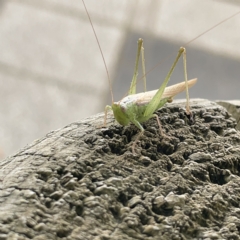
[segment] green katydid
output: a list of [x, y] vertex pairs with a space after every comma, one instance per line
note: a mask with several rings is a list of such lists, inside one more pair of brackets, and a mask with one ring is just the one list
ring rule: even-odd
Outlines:
[[[160, 130], [160, 134], [163, 134], [158, 116], [154, 112], [168, 102], [171, 102], [174, 96], [183, 91], [186, 90], [186, 114], [191, 115], [189, 103], [189, 97], [188, 88], [192, 86], [196, 83], [197, 79], [187, 80], [186, 57], [186, 51], [184, 47], [180, 48], [177, 56], [173, 64], [164, 81], [158, 90], [155, 90], [136, 94], [136, 86], [137, 80], [138, 64], [141, 51], [142, 53], [142, 62], [144, 63], [143, 41], [139, 38], [138, 44], [138, 48], [135, 67], [134, 73], [131, 84], [130, 89], [128, 93], [129, 95], [117, 102], [113, 102], [113, 95], [111, 90], [112, 101], [112, 106], [106, 106], [105, 110], [104, 125], [106, 127], [107, 114], [108, 110], [112, 110], [115, 118], [118, 122], [120, 124], [125, 126], [131, 123], [135, 125], [139, 128], [141, 132], [139, 133], [132, 146], [132, 152], [135, 153], [136, 144], [144, 132], [144, 128], [142, 127], [141, 123], [145, 122], [151, 118], [156, 117]], [[184, 74], [185, 82], [166, 87], [168, 82], [175, 67], [181, 55], [183, 55], [184, 69]], [[100, 50], [107, 74], [110, 88], [111, 89], [111, 84], [106, 64], [99, 42], [89, 14], [85, 5], [84, 0], [82, 0], [85, 9], [89, 19], [91, 25]], [[201, 36], [227, 20], [235, 16], [240, 13], [240, 11], [227, 18], [205, 31], [184, 45], [189, 44], [197, 38]], [[143, 75], [146, 83], [145, 75], [145, 67], [143, 63]]]
[[[186, 90], [187, 99], [186, 110], [186, 114], [191, 114], [189, 104], [189, 98], [188, 87], [192, 86], [196, 83], [197, 79], [187, 80], [186, 59], [186, 52], [185, 48], [181, 47], [175, 60], [171, 68], [164, 81], [158, 90], [155, 90], [136, 94], [136, 84], [138, 72], [138, 67], [140, 52], [142, 52], [143, 74], [145, 76], [143, 44], [143, 40], [139, 38], [138, 43], [138, 47], [135, 68], [130, 88], [128, 94], [130, 94], [117, 102], [112, 102], [112, 106], [105, 106], [105, 113], [104, 124], [106, 127], [106, 122], [107, 114], [108, 110], [112, 110], [115, 118], [119, 124], [124, 126], [128, 125], [132, 123], [139, 128], [141, 132], [138, 135], [132, 146], [132, 152], [135, 153], [135, 147], [137, 142], [143, 133], [144, 129], [141, 124], [141, 123], [145, 122], [151, 118], [156, 117], [159, 126], [160, 134], [163, 135], [161, 125], [158, 116], [154, 112], [168, 102], [171, 102], [174, 96], [183, 91]], [[166, 87], [168, 82], [175, 67], [181, 55], [183, 55], [184, 69], [185, 82]]]

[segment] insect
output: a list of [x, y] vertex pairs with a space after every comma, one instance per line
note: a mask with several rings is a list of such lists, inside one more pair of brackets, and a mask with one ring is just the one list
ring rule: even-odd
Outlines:
[[[141, 124], [153, 117], [155, 117], [159, 126], [160, 134], [164, 135], [163, 134], [159, 118], [154, 112], [168, 102], [171, 102], [174, 96], [183, 91], [186, 90], [186, 114], [191, 116], [191, 113], [189, 103], [189, 97], [188, 88], [192, 86], [196, 83], [197, 79], [193, 79], [188, 81], [187, 75], [186, 58], [186, 52], [185, 48], [181, 47], [175, 60], [171, 68], [162, 84], [158, 90], [150, 91], [136, 94], [136, 87], [138, 71], [138, 66], [140, 55], [142, 55], [142, 61], [144, 64], [143, 40], [139, 39], [138, 43], [138, 47], [135, 68], [134, 73], [128, 95], [117, 102], [114, 102], [112, 97], [112, 106], [106, 106], [105, 111], [104, 124], [106, 127], [107, 114], [109, 110], [112, 110], [115, 118], [120, 125], [126, 126], [132, 123], [137, 126], [140, 131], [132, 145], [132, 152], [135, 154], [136, 145], [138, 141], [143, 134], [144, 133], [144, 129]], [[175, 67], [181, 55], [183, 55], [184, 71], [184, 76], [185, 82], [180, 83], [169, 87], [167, 87], [168, 82]], [[99, 46], [100, 47], [96, 34], [90, 19], [89, 14], [88, 16], [91, 24], [96, 38]], [[107, 70], [106, 64], [102, 53], [101, 49], [100, 49], [105, 66], [106, 70]], [[145, 72], [145, 68], [143, 63], [143, 75], [146, 76]], [[207, 32], [211, 30], [212, 28], [197, 36], [198, 37]], [[84, 5], [85, 6], [84, 0], [82, 0]], [[213, 27], [215, 27], [220, 24], [218, 24]], [[85, 8], [88, 15], [86, 7]]]
[[[108, 110], [112, 110], [115, 118], [119, 124], [124, 126], [128, 125], [132, 123], [139, 128], [140, 132], [134, 142], [132, 146], [132, 151], [135, 155], [135, 148], [137, 142], [144, 133], [144, 129], [141, 124], [141, 123], [145, 122], [154, 116], [156, 118], [159, 128], [160, 134], [164, 136], [161, 126], [160, 121], [158, 117], [154, 112], [168, 102], [171, 102], [174, 96], [183, 91], [186, 90], [187, 99], [186, 110], [187, 115], [191, 115], [189, 103], [189, 98], [188, 87], [192, 86], [196, 83], [197, 79], [187, 80], [186, 57], [186, 52], [185, 48], [181, 47], [175, 60], [171, 68], [164, 81], [158, 90], [155, 90], [136, 94], [136, 84], [138, 72], [138, 64], [141, 51], [143, 66], [143, 73], [145, 77], [145, 74], [143, 44], [143, 40], [139, 38], [138, 43], [138, 47], [135, 68], [130, 88], [128, 94], [130, 94], [117, 102], [112, 102], [112, 106], [106, 106], [105, 111], [104, 124], [106, 127], [106, 122], [107, 114]], [[183, 54], [184, 70], [185, 82], [180, 83], [166, 88], [168, 82], [179, 59]], [[145, 84], [144, 84], [146, 89], [146, 82]]]

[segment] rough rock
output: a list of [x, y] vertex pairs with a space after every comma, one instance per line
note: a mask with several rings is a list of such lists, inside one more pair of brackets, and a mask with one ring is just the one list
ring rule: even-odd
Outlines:
[[156, 112], [159, 116], [165, 136], [160, 136], [157, 122], [154, 118], [143, 124], [145, 131], [137, 145], [135, 156], [130, 149], [139, 130], [133, 125], [125, 127], [118, 125], [110, 116], [107, 128], [98, 128], [102, 124], [103, 114], [96, 115], [82, 121], [73, 123], [61, 129], [51, 132], [44, 137], [27, 146], [15, 155], [9, 157], [0, 163], [0, 239], [32, 239], [36, 240], [51, 239], [105, 240], [110, 239], [139, 239], [143, 240], [164, 239], [240, 239], [240, 179], [239, 175], [240, 163], [240, 133], [236, 128], [236, 120], [222, 107], [212, 102], [198, 99], [191, 102], [193, 118], [189, 119], [186, 115], [184, 109], [184, 102], [179, 101], [167, 105]]

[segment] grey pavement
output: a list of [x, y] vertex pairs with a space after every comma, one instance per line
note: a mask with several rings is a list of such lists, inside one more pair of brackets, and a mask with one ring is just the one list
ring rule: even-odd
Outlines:
[[[109, 89], [105, 71], [101, 57], [81, 0], [60, 1], [54, 0], [11, 0], [1, 1], [0, 46], [0, 159], [16, 152], [27, 144], [51, 131], [99, 112], [103, 111], [105, 104], [110, 104]], [[154, 0], [150, 1], [138, 0], [107, 0], [103, 1], [85, 0], [104, 53], [112, 81], [115, 100], [119, 100], [127, 92], [132, 76], [136, 52], [137, 40], [140, 36], [144, 39], [146, 66], [147, 70], [159, 63], [164, 62], [147, 75], [149, 90], [158, 88], [168, 71], [180, 46], [186, 43], [214, 25], [240, 10], [239, 1], [180, 0]], [[190, 92], [191, 97], [214, 99], [239, 99], [240, 79], [240, 13], [199, 38], [187, 46], [187, 57], [189, 78], [198, 77], [198, 83]], [[176, 69], [170, 83], [176, 83], [183, 80], [182, 61]], [[170, 59], [164, 60], [170, 55]]]

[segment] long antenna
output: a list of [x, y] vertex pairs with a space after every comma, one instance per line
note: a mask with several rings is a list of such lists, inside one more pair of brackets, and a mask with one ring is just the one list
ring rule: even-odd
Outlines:
[[89, 14], [85, 4], [84, 0], [82, 0], [83, 4], [87, 14], [89, 20], [93, 31], [98, 45], [101, 55], [103, 60], [107, 75], [109, 86], [111, 94], [112, 102], [112, 103], [114, 102], [112, 89], [112, 85], [110, 79], [108, 70], [106, 62], [101, 48], [98, 38], [93, 25]]
[[208, 32], [224, 22], [232, 18], [240, 13], [240, 11], [239, 11], [234, 14], [224, 19], [210, 28], [206, 30], [191, 40], [186, 43], [185, 46], [189, 44], [195, 40]]
[[[237, 12], [229, 17], [228, 17], [224, 19], [220, 22], [216, 24], [210, 28], [206, 30], [194, 38], [189, 41], [185, 44], [182, 46], [184, 47], [188, 45], [195, 40], [205, 34], [211, 30], [215, 28], [219, 25], [228, 20], [234, 17], [240, 13], [240, 11]], [[153, 70], [162, 63], [164, 62], [174, 55], [176, 54], [174, 53], [172, 54], [171, 54], [167, 57], [163, 59], [163, 60], [159, 62], [145, 73], [145, 76], [143, 76], [139, 79], [143, 79], [147, 74]]]
[[[98, 39], [94, 28], [89, 14], [85, 5], [84, 0], [82, 0], [83, 4], [88, 16], [91, 26], [98, 44], [105, 67], [108, 79], [108, 81], [110, 89], [112, 101], [113, 102], [112, 84], [111, 83], [107, 67], [103, 53]], [[183, 45], [184, 47], [188, 45], [198, 38], [215, 28], [224, 22], [234, 17], [240, 13], [240, 10], [232, 15], [226, 18], [214, 25], [210, 28], [204, 31], [200, 34]], [[143, 79], [147, 74], [153, 70], [162, 63], [166, 61], [168, 59], [174, 55], [176, 54], [174, 52], [167, 57], [163, 59], [163, 60], [159, 62], [145, 73], [139, 80]]]

